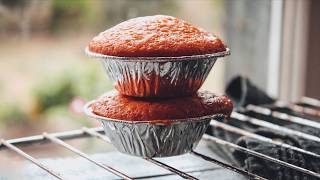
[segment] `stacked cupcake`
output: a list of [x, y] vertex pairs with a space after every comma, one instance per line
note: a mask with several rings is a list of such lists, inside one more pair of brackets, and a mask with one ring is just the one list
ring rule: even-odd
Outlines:
[[177, 155], [189, 152], [195, 148], [208, 126], [212, 118], [223, 118], [229, 116], [233, 107], [232, 102], [225, 96], [219, 96], [207, 91], [198, 91], [217, 59], [224, 56], [229, 55], [229, 50], [219, 38], [182, 20], [169, 16], [158, 15], [135, 18], [121, 23], [101, 33], [92, 40], [86, 49], [86, 53], [90, 56], [101, 60], [108, 76], [113, 82], [116, 90], [106, 93], [97, 99], [87, 104], [85, 108], [86, 114], [101, 121], [104, 127], [106, 134], [110, 139], [115, 147], [121, 152], [137, 156], [150, 157], [161, 157]]

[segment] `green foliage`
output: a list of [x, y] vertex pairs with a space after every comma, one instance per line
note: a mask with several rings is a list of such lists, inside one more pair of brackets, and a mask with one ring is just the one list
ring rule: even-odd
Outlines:
[[51, 108], [58, 106], [63, 106], [67, 107], [71, 100], [75, 97], [79, 97], [88, 100], [92, 99], [104, 92], [111, 89], [111, 84], [106, 80], [104, 78], [105, 75], [99, 72], [103, 70], [95, 64], [92, 64], [88, 62], [78, 63], [80, 64], [68, 68], [61, 72], [56, 72], [45, 78], [34, 88], [33, 95], [35, 101], [37, 105], [37, 109], [39, 113], [43, 113]]
[[58, 77], [50, 77], [45, 80], [41, 82], [41, 84], [36, 87], [34, 91], [34, 98], [36, 99], [36, 103], [40, 112], [46, 111], [48, 109], [54, 106], [66, 104], [71, 100], [74, 95], [71, 78], [67, 76], [60, 76]]
[[87, 61], [82, 63], [81, 63], [72, 69], [72, 71], [70, 75], [72, 79], [74, 90], [76, 95], [86, 100], [91, 100], [95, 98], [102, 93], [107, 91], [111, 89], [112, 87], [111, 82], [106, 79], [106, 75], [103, 68], [102, 69], [101, 65], [95, 62], [91, 61]]
[[69, 28], [77, 31], [78, 30], [85, 26], [91, 24], [85, 24], [92, 22], [90, 21], [94, 16], [94, 8], [91, 3], [90, 5], [90, 0], [53, 0], [52, 9], [51, 25], [51, 29], [54, 31], [59, 31], [60, 29], [64, 29], [64, 30]]
[[36, 83], [33, 88], [31, 94], [31, 100], [30, 107], [23, 106], [17, 102], [4, 102], [0, 103], [0, 122], [3, 124], [20, 124], [33, 121], [31, 120], [42, 120], [59, 118], [62, 119], [77, 119], [76, 123], [80, 123], [83, 125], [88, 125], [87, 118], [78, 114], [72, 114], [69, 108], [71, 102], [76, 97], [87, 101], [93, 99], [112, 88], [111, 83], [104, 77], [106, 76], [99, 64], [94, 61], [78, 61], [75, 65], [66, 67], [66, 69], [58, 71], [50, 72], [45, 76], [41, 77], [41, 80]]
[[27, 120], [28, 117], [26, 115], [17, 104], [11, 103], [1, 103], [0, 106], [0, 121], [3, 123], [9, 124], [13, 124], [20, 123]]
[[49, 119], [53, 120], [60, 119], [77, 120], [74, 122], [76, 122], [82, 125], [83, 126], [90, 126], [89, 120], [88, 122], [88, 117], [86, 116], [81, 115], [77, 115], [70, 113], [69, 108], [67, 105], [60, 105], [58, 106], [52, 107], [46, 111], [43, 115], [43, 119]]

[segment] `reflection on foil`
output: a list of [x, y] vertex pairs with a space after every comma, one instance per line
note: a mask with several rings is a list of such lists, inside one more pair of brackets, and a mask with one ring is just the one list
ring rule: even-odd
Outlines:
[[101, 120], [103, 124], [106, 134], [110, 139], [113, 145], [121, 152], [137, 156], [148, 157], [162, 157], [178, 155], [183, 154], [189, 152], [196, 147], [203, 134], [204, 134], [210, 122], [210, 118], [203, 119], [199, 119], [199, 121], [189, 121], [171, 124], [169, 125], [158, 125], [146, 123], [141, 123], [135, 124], [118, 122]]
[[122, 94], [130, 96], [143, 97], [174, 97], [185, 96], [193, 94], [199, 89], [207, 77], [210, 71], [218, 58], [231, 54], [228, 48], [227, 51], [213, 54], [173, 57], [120, 57], [110, 56], [94, 53], [86, 49], [86, 53], [91, 57], [99, 58], [103, 63], [107, 74], [113, 82], [116, 89]]
[[162, 157], [173, 156], [183, 154], [195, 149], [201, 138], [207, 129], [211, 120], [215, 119], [219, 120], [224, 119], [224, 115], [218, 114], [215, 115], [196, 118], [174, 120], [144, 121], [128, 121], [111, 119], [94, 114], [91, 107], [90, 107], [93, 102], [89, 102], [85, 107], [84, 111], [87, 115], [96, 119], [102, 122], [106, 134], [110, 139], [113, 145], [121, 152], [132, 155], [145, 157], [149, 158], [154, 157]]

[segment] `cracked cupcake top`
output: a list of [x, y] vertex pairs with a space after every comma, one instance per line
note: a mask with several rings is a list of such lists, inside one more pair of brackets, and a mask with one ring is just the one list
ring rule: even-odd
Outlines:
[[90, 51], [93, 52], [111, 56], [130, 57], [171, 57], [184, 56], [208, 54], [226, 51], [226, 46], [221, 39], [210, 33], [183, 20], [174, 17], [162, 15], [156, 15], [154, 16], [150, 16], [134, 18], [123, 22], [101, 33], [92, 39], [88, 46]]

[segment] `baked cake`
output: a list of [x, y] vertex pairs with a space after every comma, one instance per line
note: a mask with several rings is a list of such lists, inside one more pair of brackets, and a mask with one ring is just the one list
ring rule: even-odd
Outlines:
[[161, 15], [157, 15], [153, 16], [150, 16], [134, 18], [123, 22], [101, 33], [92, 39], [88, 46], [89, 50], [96, 53], [113, 56], [128, 57], [167, 57], [184, 56], [209, 54], [226, 51], [226, 45], [216, 36], [183, 20], [171, 16]]
[[92, 111], [97, 115], [113, 119], [131, 121], [141, 121], [164, 120], [180, 119], [193, 118], [205, 116], [209, 115], [222, 114], [226, 116], [229, 116], [233, 108], [233, 104], [231, 100], [226, 96], [218, 96], [208, 91], [198, 91], [195, 95], [186, 97], [175, 98], [165, 99], [144, 99], [133, 97], [129, 97], [121, 95], [117, 91], [112, 91], [102, 96], [91, 105]]

